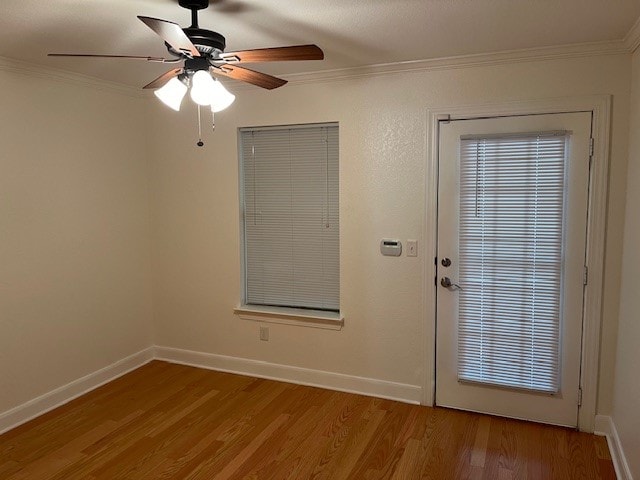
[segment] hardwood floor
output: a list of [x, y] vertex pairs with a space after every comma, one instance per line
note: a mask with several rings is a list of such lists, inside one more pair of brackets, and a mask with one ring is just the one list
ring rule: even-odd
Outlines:
[[0, 436], [0, 478], [8, 480], [135, 479], [393, 479], [615, 479], [606, 439], [566, 429], [445, 409], [416, 406], [385, 400], [216, 372], [155, 361], [30, 422]]

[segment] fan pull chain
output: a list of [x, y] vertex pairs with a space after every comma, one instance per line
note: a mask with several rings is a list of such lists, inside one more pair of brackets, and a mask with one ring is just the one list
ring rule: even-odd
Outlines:
[[212, 131], [215, 131], [215, 114], [212, 108]]
[[197, 146], [202, 147], [204, 144], [201, 137], [202, 137], [201, 124], [201, 109], [200, 105], [197, 106], [198, 116], [198, 133], [199, 141], [197, 142]]

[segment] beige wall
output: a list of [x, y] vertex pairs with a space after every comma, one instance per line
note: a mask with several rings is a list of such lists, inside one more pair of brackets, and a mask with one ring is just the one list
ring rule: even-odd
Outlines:
[[[216, 134], [206, 133], [206, 148], [197, 149], [196, 114], [188, 99], [180, 115], [154, 103], [149, 106], [156, 140], [152, 147], [155, 332], [155, 344], [416, 385], [423, 383], [425, 356], [434, 354], [424, 341], [425, 312], [434, 306], [425, 304], [423, 293], [425, 257], [424, 252], [426, 133], [426, 109], [436, 107], [595, 94], [613, 94], [613, 125], [601, 367], [598, 411], [607, 415], [610, 411], [618, 311], [618, 297], [626, 167], [630, 73], [629, 55], [623, 55], [384, 75], [324, 83], [291, 85], [269, 93], [250, 87], [239, 91], [234, 106], [218, 115]], [[237, 128], [243, 126], [340, 121], [341, 303], [346, 325], [341, 332], [272, 324], [270, 342], [259, 342], [257, 323], [238, 319], [232, 312], [240, 297]], [[418, 238], [419, 258], [383, 258], [377, 249], [381, 237]]]
[[[171, 112], [152, 99], [144, 100], [107, 90], [0, 70], [2, 109], [0, 120], [0, 346], [0, 413], [154, 344], [422, 386], [426, 356], [433, 352], [424, 342], [425, 312], [434, 307], [424, 301], [424, 251], [426, 131], [426, 108], [594, 94], [613, 94], [614, 102], [601, 367], [598, 412], [611, 414], [616, 344], [628, 135], [630, 56], [623, 55], [395, 74], [330, 82], [293, 85], [271, 92], [243, 86], [233, 107], [219, 115], [216, 133], [205, 133], [206, 146], [198, 150], [195, 110], [188, 99], [182, 113]], [[269, 343], [258, 341], [258, 323], [238, 319], [232, 312], [240, 297], [237, 130], [240, 126], [340, 121], [341, 187], [341, 302], [346, 321], [342, 332], [273, 324]], [[388, 236], [419, 239], [419, 258], [383, 258], [378, 251], [379, 239]], [[630, 342], [633, 294], [622, 294], [621, 349], [633, 350]], [[625, 416], [624, 392], [635, 385], [624, 380], [625, 370], [618, 361], [616, 415]], [[639, 275], [630, 261], [624, 273], [627, 285]], [[633, 219], [627, 219], [627, 245], [635, 241]], [[630, 182], [636, 177], [637, 163], [632, 159]], [[627, 258], [633, 259], [633, 247], [627, 247]]]
[[640, 377], [638, 370], [640, 363], [640, 299], [638, 283], [640, 276], [640, 215], [637, 210], [640, 202], [640, 53], [637, 51], [633, 57], [630, 127], [629, 160], [627, 182], [627, 205], [624, 232], [624, 242], [621, 284], [620, 313], [618, 331], [617, 358], [615, 374], [613, 417], [628, 463], [634, 478], [640, 478]]
[[28, 73], [17, 74], [0, 67], [0, 413], [106, 366], [151, 345], [150, 235], [148, 174], [144, 100], [87, 86], [42, 78]]

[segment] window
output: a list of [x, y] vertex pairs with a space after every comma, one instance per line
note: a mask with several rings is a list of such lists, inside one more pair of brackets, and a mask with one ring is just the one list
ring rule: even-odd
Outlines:
[[458, 375], [460, 380], [485, 383], [553, 393], [558, 392], [563, 228], [565, 179], [565, 150], [568, 137], [564, 131], [497, 137], [463, 137], [461, 142], [460, 213], [460, 282], [464, 287], [459, 296]]
[[243, 254], [244, 306], [282, 307], [329, 312], [339, 312], [339, 286], [338, 125], [333, 123], [292, 126], [240, 129], [241, 201]]

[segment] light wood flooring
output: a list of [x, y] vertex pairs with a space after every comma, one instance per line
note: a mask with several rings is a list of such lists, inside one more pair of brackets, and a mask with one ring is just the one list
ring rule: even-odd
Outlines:
[[605, 439], [567, 429], [444, 409], [415, 406], [391, 401], [223, 373], [155, 361], [34, 420], [0, 436], [0, 480], [141, 479], [355, 479], [359, 480], [378, 479], [615, 479]]

